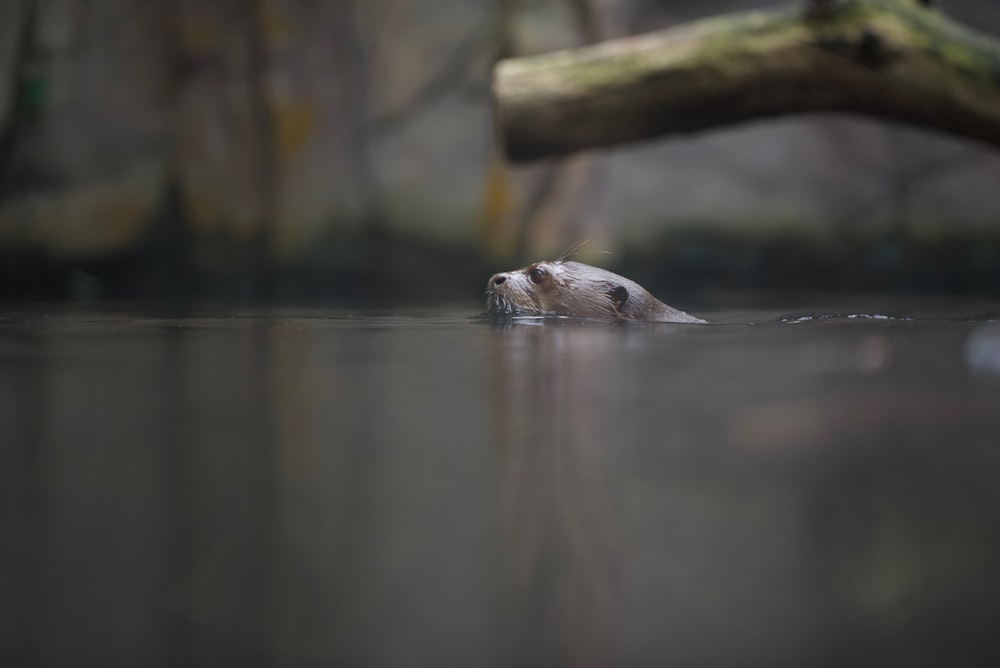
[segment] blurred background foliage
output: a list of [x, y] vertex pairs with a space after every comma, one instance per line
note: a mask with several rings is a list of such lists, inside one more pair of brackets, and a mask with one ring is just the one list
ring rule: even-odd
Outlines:
[[[476, 299], [491, 272], [554, 254], [581, 238], [594, 238], [582, 259], [600, 262], [672, 291], [722, 288], [930, 291], [993, 294], [1000, 292], [1000, 154], [988, 147], [862, 119], [823, 115], [781, 119], [516, 168], [505, 163], [494, 143], [489, 82], [497, 58], [547, 51], [769, 3], [748, 0], [95, 0], [6, 0], [0, 4], [0, 297], [124, 297], [175, 299], [191, 296], [343, 302]], [[990, 0], [945, 0], [940, 10], [979, 30], [1000, 35], [1000, 5]]]

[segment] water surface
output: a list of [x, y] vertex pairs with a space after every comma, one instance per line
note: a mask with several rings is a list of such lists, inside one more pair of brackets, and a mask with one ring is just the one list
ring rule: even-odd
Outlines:
[[1000, 582], [1000, 328], [988, 308], [912, 303], [861, 311], [823, 302], [793, 311], [754, 309], [698, 313], [722, 324], [704, 326], [549, 320], [494, 322], [473, 317], [479, 306], [407, 312], [249, 311], [160, 317], [129, 309], [66, 310], [10, 307], [0, 313], [0, 661], [5, 665], [515, 666], [984, 665], [997, 653]]

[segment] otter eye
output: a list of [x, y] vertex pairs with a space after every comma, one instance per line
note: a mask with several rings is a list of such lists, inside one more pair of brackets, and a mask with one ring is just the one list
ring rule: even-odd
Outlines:
[[528, 275], [530, 279], [533, 283], [539, 284], [544, 280], [547, 274], [544, 270], [538, 267], [533, 267], [528, 271]]

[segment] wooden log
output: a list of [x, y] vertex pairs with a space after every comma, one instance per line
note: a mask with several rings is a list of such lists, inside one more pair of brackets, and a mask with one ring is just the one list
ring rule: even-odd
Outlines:
[[924, 127], [1000, 145], [1000, 42], [955, 23], [918, 0], [846, 0], [821, 11], [804, 2], [792, 7], [719, 16], [660, 31], [545, 55], [503, 60], [494, 69], [493, 88], [499, 137], [510, 160], [525, 161], [678, 133], [686, 133], [758, 118], [816, 111], [852, 112]]

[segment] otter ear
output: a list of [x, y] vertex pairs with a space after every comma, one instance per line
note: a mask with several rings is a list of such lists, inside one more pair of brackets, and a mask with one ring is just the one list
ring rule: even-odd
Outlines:
[[608, 294], [612, 301], [616, 310], [621, 310], [627, 301], [629, 296], [628, 289], [621, 285], [617, 285], [608, 290]]

